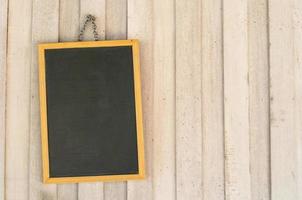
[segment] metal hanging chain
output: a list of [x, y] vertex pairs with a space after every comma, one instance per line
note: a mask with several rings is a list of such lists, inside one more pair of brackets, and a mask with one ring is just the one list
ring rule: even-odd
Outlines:
[[86, 16], [86, 19], [81, 30], [80, 29], [80, 33], [78, 39], [80, 41], [84, 40], [83, 39], [84, 32], [88, 23], [91, 22], [92, 24], [93, 32], [94, 36], [94, 40], [97, 41], [98, 41], [99, 37], [97, 31], [97, 27], [95, 21], [96, 20], [95, 16], [94, 16], [90, 14]]

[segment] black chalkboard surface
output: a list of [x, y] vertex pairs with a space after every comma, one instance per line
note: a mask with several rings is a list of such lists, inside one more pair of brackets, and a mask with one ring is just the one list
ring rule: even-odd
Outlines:
[[40, 92], [43, 173], [43, 179], [45, 183], [81, 182], [86, 181], [103, 181], [137, 179], [144, 178], [143, 136], [139, 60], [139, 49], [137, 40], [121, 40], [115, 41], [80, 42], [39, 44], [39, 60]]

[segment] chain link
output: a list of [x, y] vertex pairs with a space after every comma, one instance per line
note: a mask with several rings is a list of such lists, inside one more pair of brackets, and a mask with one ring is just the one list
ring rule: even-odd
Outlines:
[[90, 15], [87, 15], [84, 23], [79, 35], [78, 40], [81, 41], [83, 40], [84, 32], [86, 29], [87, 24], [90, 22], [92, 23], [92, 24], [94, 39], [96, 42], [99, 38], [97, 31], [97, 27], [95, 21], [96, 20], [95, 16], [88, 14]]

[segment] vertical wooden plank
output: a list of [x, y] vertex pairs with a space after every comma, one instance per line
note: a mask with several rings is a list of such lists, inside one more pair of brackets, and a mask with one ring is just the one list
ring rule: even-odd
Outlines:
[[154, 19], [153, 23], [154, 27], [154, 46], [153, 50], [154, 62], [154, 121], [154, 130], [153, 134], [154, 138], [153, 153], [153, 190], [154, 200], [164, 199], [167, 200], [173, 200], [176, 198], [175, 173], [175, 106], [175, 25], [174, 0], [153, 0], [153, 13]]
[[176, 0], [175, 22], [176, 30], [176, 115], [176, 182], [177, 189], [176, 193], [177, 199], [183, 200], [188, 199], [202, 199], [202, 148], [201, 115], [201, 22], [201, 1], [197, 0], [188, 1], [184, 0]]
[[118, 200], [126, 200], [127, 196], [127, 186], [126, 182], [114, 182], [110, 183], [105, 183], [104, 186], [104, 192], [105, 200], [109, 200], [113, 199]]
[[[126, 39], [127, 37], [127, 0], [109, 0], [111, 1], [106, 1], [106, 20], [105, 24], [106, 28], [105, 33], [106, 31], [106, 39], [108, 40], [119, 39]], [[127, 183], [125, 182], [114, 182], [110, 183], [105, 183], [104, 186], [104, 191], [105, 199], [108, 200], [114, 199], [117, 200], [125, 200], [127, 197]]]
[[[59, 29], [59, 39], [61, 42], [64, 41], [77, 41], [80, 28], [80, 20], [79, 22], [80, 14], [80, 1], [78, 0], [74, 1], [68, 0], [60, 0]], [[59, 184], [57, 187], [57, 196], [58, 200], [77, 200], [78, 198], [78, 184]]]
[[302, 184], [302, 78], [301, 80], [302, 74], [302, 37], [301, 39], [302, 31], [302, 1], [298, 0], [294, 0], [293, 22], [294, 32], [294, 40], [293, 44], [295, 44], [294, 51], [294, 59], [295, 65], [294, 63], [295, 73], [295, 95], [296, 93], [295, 102], [295, 128], [297, 151], [297, 170], [296, 174], [297, 180], [297, 199], [302, 199], [302, 190], [301, 192]]
[[77, 200], [78, 198], [78, 184], [59, 184], [57, 187], [57, 199], [60, 200]]
[[68, 0], [60, 0], [60, 4], [59, 31], [59, 40], [62, 41], [76, 41], [78, 38], [80, 27], [79, 22], [80, 24], [80, 0], [74, 0], [76, 1]]
[[250, 200], [251, 196], [249, 162], [249, 99], [248, 70], [248, 56], [247, 19], [247, 1], [235, 0], [224, 1], [223, 15], [224, 45], [224, 86], [225, 136], [225, 146], [226, 164], [225, 168], [226, 178], [226, 199], [239, 200], [243, 199]]
[[0, 54], [0, 131], [0, 185], [0, 200], [4, 200], [5, 194], [5, 144], [6, 126], [5, 121], [6, 123], [6, 118], [5, 120], [6, 114], [6, 77], [7, 65], [6, 61], [7, 51], [7, 23], [8, 5], [8, 1], [6, 0], [0, 0], [0, 47], [1, 45]]
[[152, 1], [146, 0], [128, 0], [128, 38], [132, 38], [139, 39], [140, 43], [140, 60], [141, 70], [142, 92], [143, 113], [144, 127], [145, 155], [146, 179], [142, 181], [128, 181], [127, 199], [130, 200], [153, 200], [153, 194], [152, 183], [153, 177], [152, 173], [153, 165], [152, 159], [153, 143], [153, 81], [153, 34], [153, 8]]
[[248, 0], [248, 32], [249, 52], [248, 56], [249, 64], [249, 101], [250, 103], [249, 110], [250, 142], [250, 162], [251, 184], [251, 191], [252, 199], [270, 200], [270, 152], [269, 129], [269, 78], [268, 55], [268, 33], [267, 27], [268, 23], [267, 15], [268, 17], [267, 8], [267, 0]]
[[302, 175], [301, 167], [302, 157], [301, 140], [302, 136], [301, 127], [302, 120], [301, 115], [301, 93], [302, 88], [301, 79], [301, 54], [302, 50], [301, 39], [301, 35], [302, 5], [301, 1], [291, 0], [286, 0], [273, 1], [269, 0], [269, 16], [270, 56], [270, 95], [271, 111], [270, 116], [271, 128], [271, 192], [273, 200], [285, 199], [289, 200], [300, 199], [302, 195], [301, 186]]
[[30, 131], [30, 153], [29, 157], [30, 161], [29, 178], [29, 200], [52, 199], [56, 199], [57, 196], [56, 185], [47, 185], [42, 183], [42, 172], [41, 149], [40, 126], [39, 94], [38, 89], [39, 82], [38, 81], [38, 59], [37, 44], [44, 42], [58, 42], [59, 8], [59, 1], [55, 0], [47, 0], [43, 1], [35, 0], [33, 1], [32, 30], [32, 55], [31, 78], [31, 98]]
[[223, 49], [222, 26], [222, 1], [216, 1], [206, 0], [202, 2], [202, 29], [202, 51], [201, 55], [202, 65], [202, 71], [201, 75], [202, 83], [202, 93], [201, 97], [202, 107], [202, 124], [203, 144], [202, 142], [203, 150], [202, 154], [203, 182], [203, 200], [225, 200], [224, 179], [224, 134], [223, 89], [223, 54], [222, 47]]
[[[99, 39], [101, 40], [105, 38], [105, 0], [80, 0], [80, 27], [82, 27], [84, 21], [87, 14], [91, 14], [95, 16], [96, 17], [97, 31], [99, 35]], [[81, 183], [79, 184], [78, 193], [78, 199], [81, 200], [89, 200], [93, 199], [98, 200], [104, 200], [103, 183]], [[84, 40], [93, 40], [94, 38], [92, 33], [93, 33], [91, 26], [91, 24], [89, 24], [84, 35]]]
[[7, 57], [7, 98], [6, 145], [6, 160], [5, 164], [6, 172], [5, 179], [6, 185], [6, 199], [11, 199], [28, 200], [28, 187], [29, 181], [28, 177], [29, 165], [29, 127], [30, 105], [30, 81], [31, 53], [31, 25], [32, 1], [30, 0], [19, 1], [15, 0], [10, 0], [9, 5], [8, 44]]
[[301, 191], [302, 185], [302, 78], [301, 80], [302, 74], [302, 37], [301, 39], [302, 31], [302, 1], [298, 0], [294, 0], [293, 20], [294, 36], [294, 54], [295, 86], [295, 123], [295, 134], [296, 140], [295, 138], [297, 149], [297, 170], [296, 174], [297, 180], [297, 199], [302, 199], [302, 189]]
[[101, 200], [105, 199], [102, 197], [104, 196], [103, 191], [103, 184], [101, 183], [81, 183], [80, 182], [78, 190], [79, 189], [78, 199], [81, 200]]
[[111, 0], [106, 2], [106, 39], [112, 40], [119, 39], [126, 39], [127, 37], [127, 0]]

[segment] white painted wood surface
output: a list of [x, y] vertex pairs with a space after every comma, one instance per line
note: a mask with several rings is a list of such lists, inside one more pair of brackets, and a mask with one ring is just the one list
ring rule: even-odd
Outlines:
[[175, 77], [176, 97], [175, 99], [176, 103], [175, 107], [176, 117], [175, 121], [176, 147], [176, 174], [178, 175], [176, 181], [176, 195], [178, 199], [186, 200], [187, 199], [199, 199], [202, 195], [202, 181], [203, 177], [202, 162], [203, 157], [202, 152], [203, 147], [202, 143], [201, 118], [202, 114], [201, 103], [201, 82], [202, 78], [201, 69], [201, 56], [197, 56], [191, 57], [192, 54], [201, 55], [201, 47], [202, 43], [201, 30], [201, 1], [197, 0], [188, 1], [186, 0], [176, 0], [175, 21], [175, 34], [176, 45], [175, 66]]
[[302, 50], [301, 35], [302, 9], [301, 2], [294, 0], [281, 0], [277, 2], [269, 0], [270, 38], [270, 100], [271, 110], [270, 114], [271, 144], [271, 162], [272, 198], [278, 200], [284, 199], [293, 200], [300, 199], [302, 195], [301, 172], [302, 153], [301, 142], [302, 133], [301, 128], [302, 119], [301, 116], [301, 85], [301, 66]]
[[[29, 152], [29, 199], [33, 200], [48, 199], [56, 198], [57, 194], [57, 189], [56, 185], [46, 185], [42, 183], [42, 179], [41, 175], [42, 165], [40, 158], [41, 158], [40, 118], [39, 101], [39, 94], [37, 82], [38, 82], [38, 67], [37, 44], [44, 41], [51, 42], [58, 42], [59, 12], [59, 0], [46, 0], [44, 1], [34, 0], [32, 8], [32, 44], [31, 48], [32, 54], [30, 73], [31, 82], [30, 87], [30, 125]], [[48, 23], [44, 23], [47, 19]]]
[[[0, 0], [0, 200], [130, 200], [263, 200], [302, 200], [302, 32], [302, 0], [232, 0], [228, 1], [216, 0], [76, 0]], [[40, 127], [39, 113], [36, 46], [38, 42], [76, 41], [84, 15], [90, 13], [96, 15], [99, 34], [101, 39], [114, 39], [137, 38], [141, 44], [141, 66], [147, 178], [141, 181], [106, 183], [54, 184], [46, 185], [41, 182]], [[92, 32], [85, 33], [85, 40], [92, 40]]]
[[247, 22], [248, 18], [247, 11], [247, 1], [237, 0], [233, 0], [229, 1], [223, 1], [223, 37], [224, 81], [224, 120], [225, 162], [225, 189], [226, 199], [243, 200], [241, 199], [251, 200], [250, 173], [249, 168], [250, 164], [249, 139], [249, 99], [248, 76], [248, 29]]
[[249, 115], [250, 159], [251, 193], [251, 199], [270, 200], [270, 147], [269, 100], [269, 73], [268, 42], [268, 25], [267, 16], [268, 6], [266, 0], [252, 0], [248, 2], [248, 44], [249, 80]]
[[0, 52], [0, 200], [4, 200], [5, 192], [5, 147], [6, 125], [6, 74], [7, 66], [6, 62], [7, 48], [7, 17], [8, 1], [6, 0], [1, 0], [0, 5], [2, 5], [0, 8], [0, 13], [2, 13], [2, 15], [0, 15], [0, 47], [1, 45]]
[[152, 168], [153, 180], [153, 199], [158, 200], [162, 199], [171, 200], [176, 198], [176, 159], [175, 130], [176, 126], [175, 105], [176, 98], [175, 83], [175, 51], [175, 1], [171, 0], [154, 0], [153, 7], [153, 63], [154, 69], [153, 108], [153, 153], [152, 158], [153, 164]]
[[202, 152], [202, 176], [203, 192], [202, 199], [206, 200], [217, 199], [224, 199], [225, 193], [224, 187], [225, 183], [224, 170], [224, 125], [223, 82], [223, 42], [222, 11], [222, 1], [202, 1], [201, 21], [202, 27], [202, 37], [201, 42], [202, 46], [201, 53], [202, 68], [201, 72], [202, 88], [201, 97], [202, 109], [201, 113], [202, 117], [201, 128], [202, 126], [202, 143], [203, 147]]
[[21, 2], [16, 0], [10, 0], [8, 8], [13, 8], [8, 10], [8, 16], [7, 59], [7, 70], [6, 77], [7, 81], [6, 86], [6, 113], [5, 162], [5, 195], [6, 199], [17, 199], [24, 200], [28, 199], [29, 193], [29, 157], [30, 123], [30, 84], [32, 52], [32, 28], [31, 30], [32, 0], [25, 0]]

